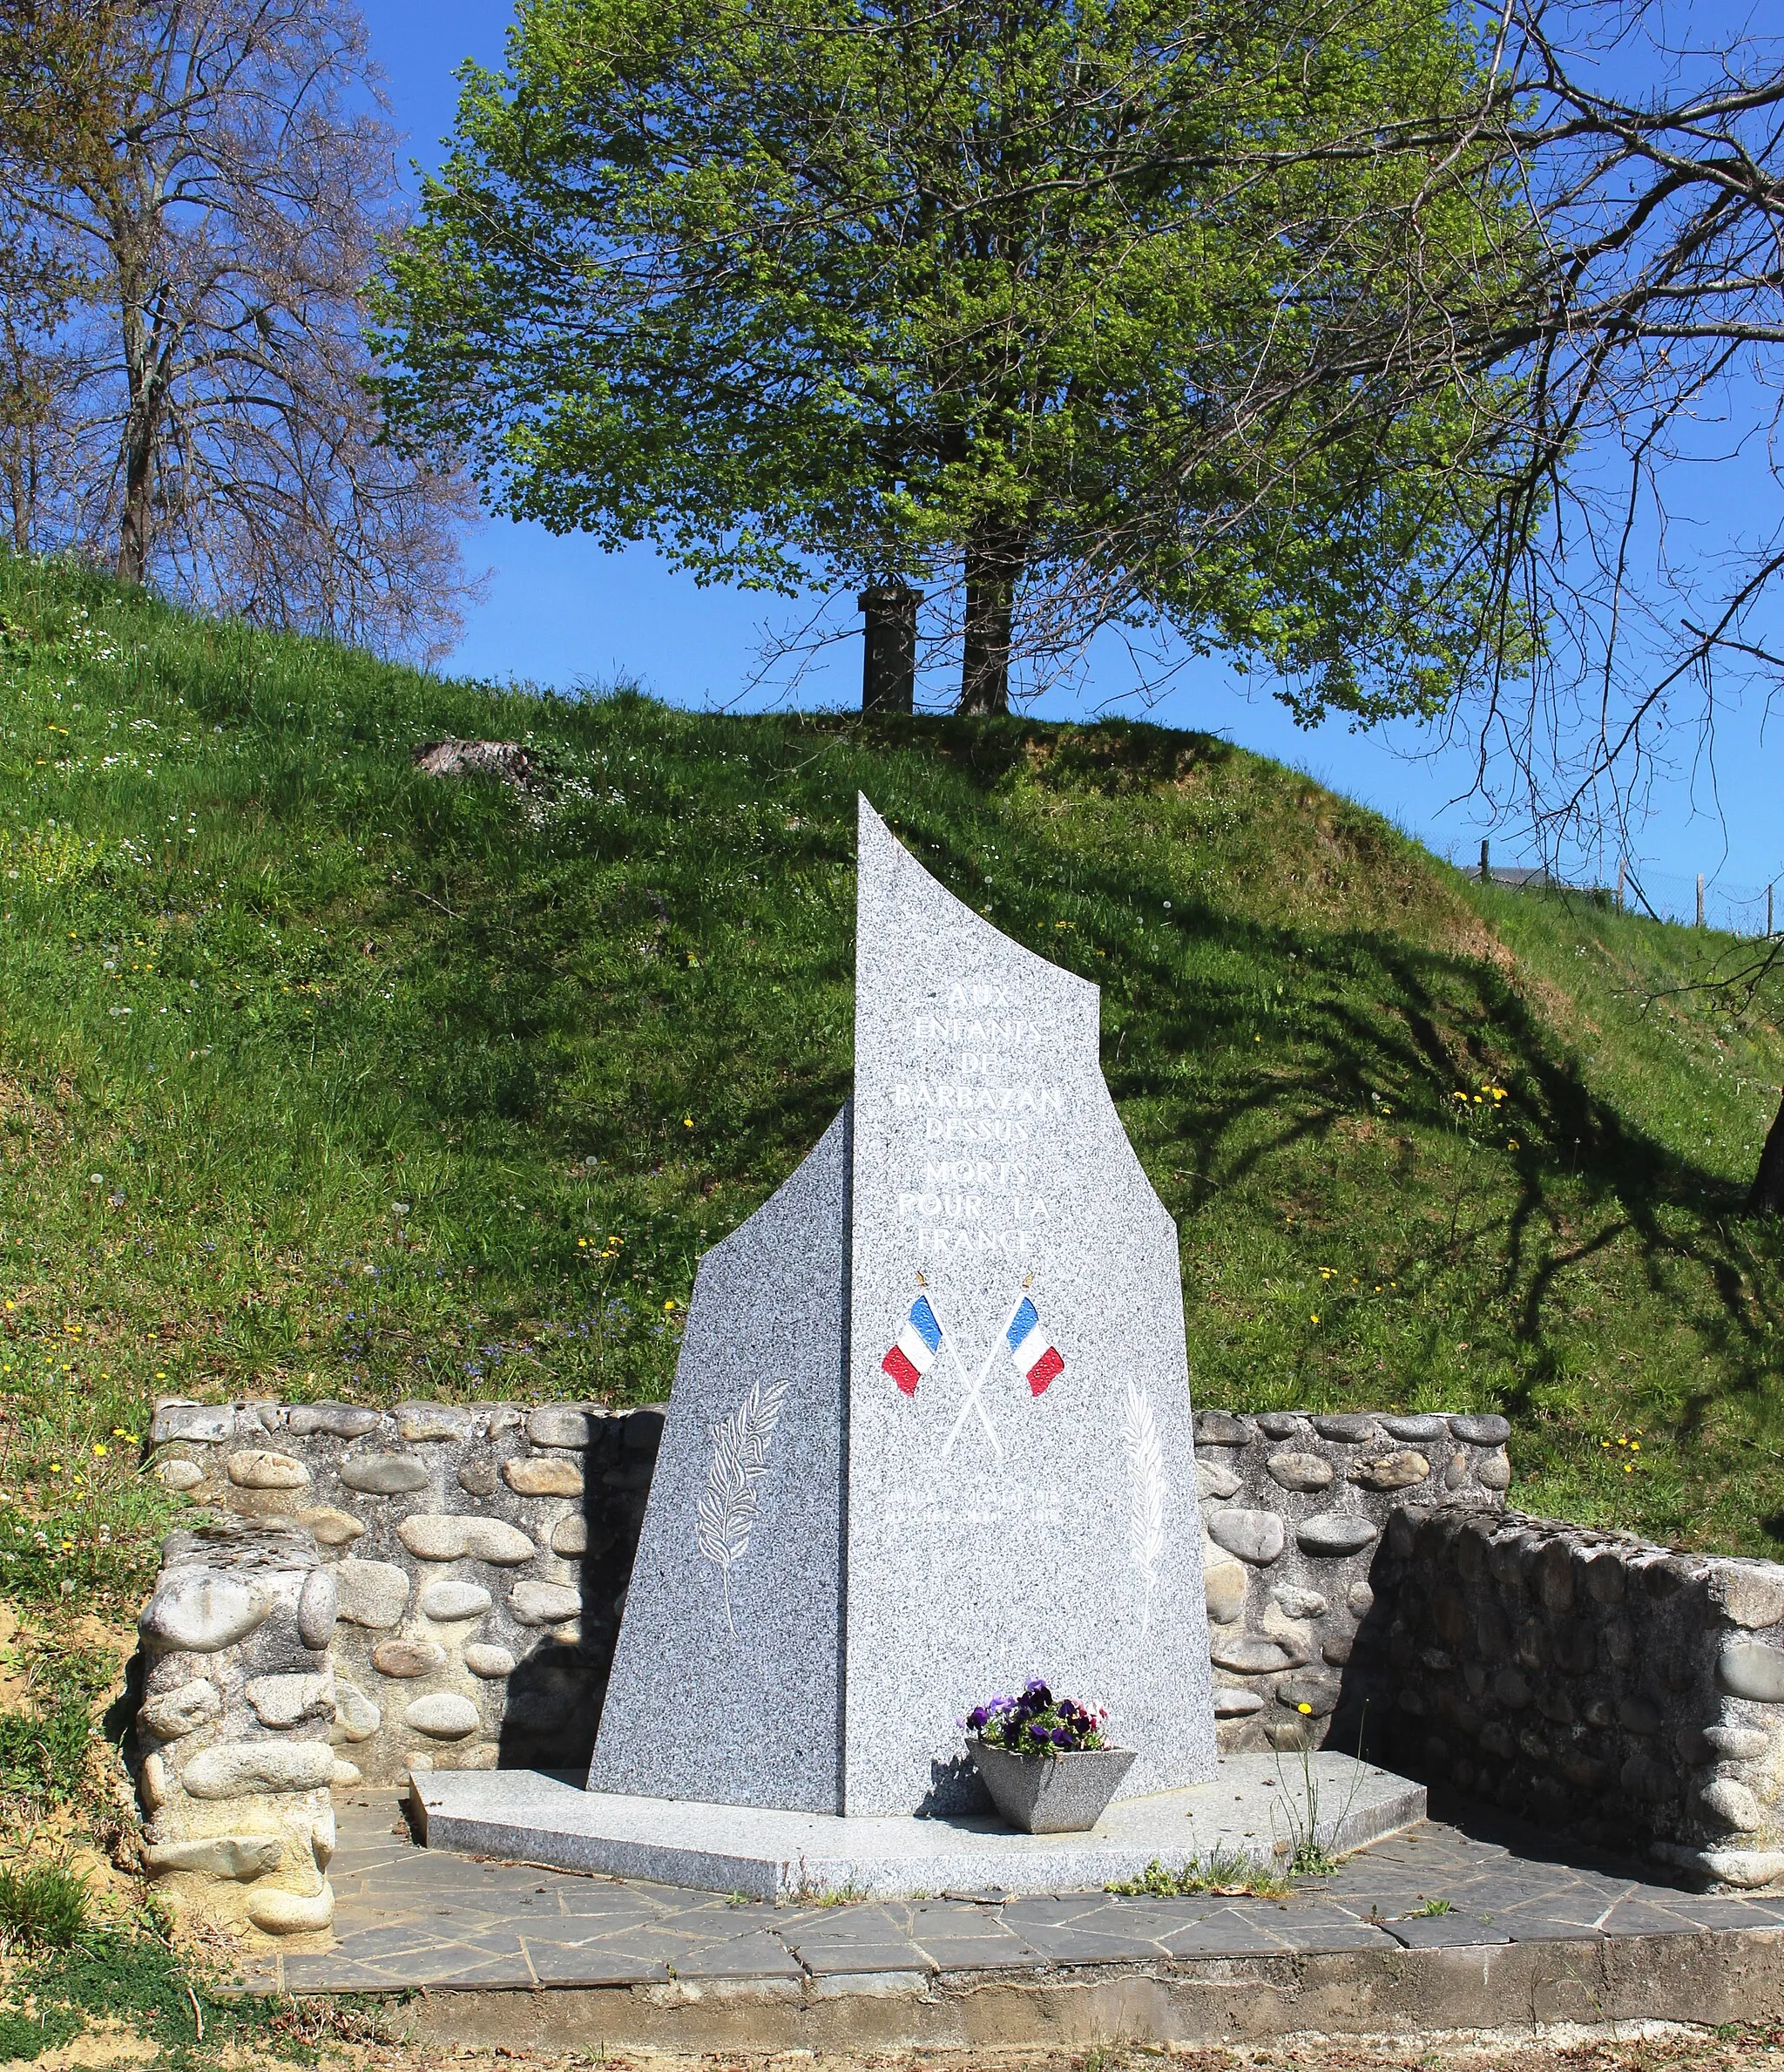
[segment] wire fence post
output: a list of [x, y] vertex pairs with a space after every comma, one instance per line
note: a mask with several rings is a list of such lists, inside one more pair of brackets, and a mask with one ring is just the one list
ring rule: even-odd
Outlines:
[[1774, 932], [1774, 884], [1768, 884], [1766, 892], [1767, 910], [1766, 935], [1769, 939]]
[[1705, 924], [1704, 873], [1699, 872], [1696, 877], [1696, 925], [1701, 929]]
[[1626, 859], [1619, 858], [1616, 895], [1616, 905], [1619, 913], [1625, 911], [1625, 885]]
[[1490, 882], [1490, 845], [1488, 838], [1482, 838], [1479, 871], [1480, 882], [1484, 884]]

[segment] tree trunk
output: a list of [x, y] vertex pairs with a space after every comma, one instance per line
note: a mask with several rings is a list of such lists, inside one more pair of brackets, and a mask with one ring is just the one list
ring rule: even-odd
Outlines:
[[126, 203], [118, 200], [112, 219], [111, 240], [115, 269], [126, 387], [126, 405], [120, 440], [124, 488], [115, 572], [121, 582], [139, 586], [146, 581], [152, 541], [154, 464], [159, 396], [155, 368], [153, 329], [146, 308], [140, 227], [130, 220]]
[[1747, 1202], [1747, 1213], [1756, 1215], [1784, 1215], [1784, 1102], [1781, 1102], [1780, 1110], [1771, 1127], [1760, 1154], [1758, 1169]]
[[124, 446], [125, 485], [116, 573], [121, 582], [139, 586], [146, 580], [152, 532], [152, 503], [153, 489], [153, 435], [146, 410], [140, 404], [132, 409], [126, 420]]
[[1009, 709], [1009, 668], [1012, 632], [1014, 589], [1021, 564], [1018, 553], [1006, 534], [976, 536], [968, 545], [965, 559], [964, 649], [958, 712], [963, 714], [1005, 714]]
[[862, 710], [909, 715], [914, 712], [917, 615], [921, 593], [902, 584], [877, 584], [862, 592], [857, 602], [865, 618]]

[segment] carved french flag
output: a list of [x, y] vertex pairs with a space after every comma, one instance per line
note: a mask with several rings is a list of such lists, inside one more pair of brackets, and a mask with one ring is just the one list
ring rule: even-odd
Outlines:
[[1005, 1334], [1012, 1361], [1028, 1384], [1033, 1395], [1037, 1398], [1063, 1371], [1064, 1362], [1043, 1329], [1033, 1302], [1024, 1295], [1011, 1320]]
[[939, 1347], [942, 1332], [926, 1295], [920, 1293], [912, 1303], [907, 1321], [895, 1344], [882, 1361], [882, 1370], [893, 1378], [901, 1391], [909, 1396], [915, 1396], [919, 1381], [930, 1369]]

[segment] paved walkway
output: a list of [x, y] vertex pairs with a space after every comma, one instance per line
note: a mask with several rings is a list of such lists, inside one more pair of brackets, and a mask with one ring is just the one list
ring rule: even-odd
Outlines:
[[1013, 1972], [1200, 1958], [1540, 1942], [1784, 1926], [1784, 1899], [1690, 1894], [1605, 1865], [1543, 1852], [1536, 1838], [1460, 1812], [1359, 1852], [1329, 1877], [1301, 1879], [1287, 1899], [1120, 1897], [1102, 1893], [779, 1907], [670, 1887], [483, 1863], [416, 1846], [393, 1791], [365, 1791], [337, 1802], [339, 1849], [330, 1871], [337, 1897], [335, 1950], [280, 1953], [249, 1972], [250, 1988], [301, 1993], [596, 1987], [699, 1980], [778, 1981], [839, 1993], [959, 1972]]

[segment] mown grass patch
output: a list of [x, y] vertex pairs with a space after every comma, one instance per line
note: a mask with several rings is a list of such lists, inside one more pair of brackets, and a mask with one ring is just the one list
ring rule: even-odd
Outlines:
[[[1136, 1148], [1182, 1232], [1191, 1371], [1203, 1403], [1506, 1409], [1525, 1501], [1684, 1542], [1774, 1550], [1784, 1539], [1769, 1480], [1784, 1441], [1779, 1400], [1780, 1234], [1738, 1213], [1784, 1066], [1775, 996], [1739, 1023], [1686, 982], [1717, 945], [1693, 931], [1475, 886], [1370, 816], [1294, 773], [1208, 738], [1141, 726], [692, 714], [628, 692], [575, 701], [438, 680], [333, 647], [186, 618], [84, 576], [0, 563], [7, 719], [0, 740], [0, 1237], [10, 1591], [127, 1606], [172, 1506], [137, 1473], [133, 1445], [152, 1393], [659, 1398], [668, 1391], [695, 1259], [786, 1177], [844, 1099], [849, 1077], [855, 794], [864, 789], [926, 865], [1003, 929], [1102, 985], [1105, 1066]], [[551, 778], [543, 796], [417, 775], [413, 748], [444, 734], [522, 740]]]

